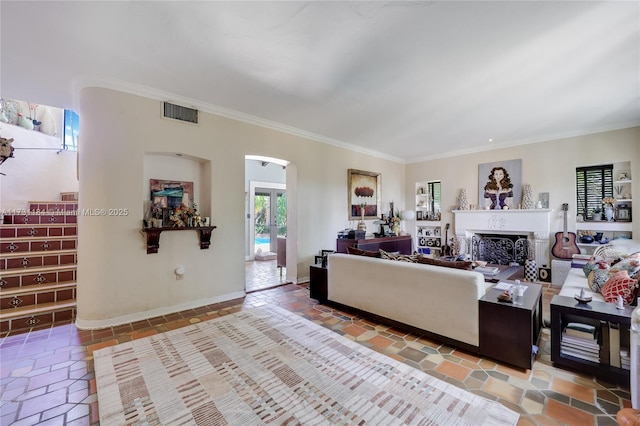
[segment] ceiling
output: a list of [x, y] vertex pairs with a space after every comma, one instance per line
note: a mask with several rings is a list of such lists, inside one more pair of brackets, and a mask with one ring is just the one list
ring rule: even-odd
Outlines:
[[225, 115], [402, 162], [411, 162], [640, 125], [640, 3], [636, 1], [600, 2], [550, 1], [306, 2], [69, 1], [1, 1], [0, 5], [1, 33], [0, 92], [3, 97], [74, 109], [78, 88], [90, 85], [108, 87]]

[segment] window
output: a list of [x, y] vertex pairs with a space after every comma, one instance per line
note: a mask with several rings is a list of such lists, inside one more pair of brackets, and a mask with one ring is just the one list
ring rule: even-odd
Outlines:
[[442, 209], [440, 204], [441, 200], [441, 185], [440, 181], [427, 182], [428, 194], [431, 194], [429, 207], [431, 212], [436, 213]]
[[613, 197], [613, 164], [603, 165], [576, 168], [577, 209], [577, 214], [582, 216], [587, 220], [593, 219], [594, 214], [594, 210], [601, 211], [602, 207], [602, 199], [606, 197]]
[[79, 117], [77, 113], [71, 110], [64, 109], [64, 128], [63, 149], [68, 150], [77, 151], [77, 146], [79, 130]]

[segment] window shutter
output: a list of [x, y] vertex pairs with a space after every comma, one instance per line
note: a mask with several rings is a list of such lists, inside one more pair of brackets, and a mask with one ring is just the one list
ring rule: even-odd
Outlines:
[[602, 208], [602, 199], [606, 197], [613, 197], [613, 164], [599, 166], [581, 167], [576, 169], [577, 210], [577, 214], [583, 215], [585, 219], [593, 219], [593, 210], [596, 208]]

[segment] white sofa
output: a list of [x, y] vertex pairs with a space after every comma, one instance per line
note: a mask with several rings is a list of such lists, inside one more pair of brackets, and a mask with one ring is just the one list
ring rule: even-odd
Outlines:
[[479, 305], [478, 301], [492, 284], [486, 283], [481, 273], [467, 270], [354, 255], [336, 253], [328, 257], [328, 278], [327, 285], [329, 302], [353, 308], [429, 332], [442, 341], [463, 348], [477, 351], [479, 346]]
[[559, 295], [573, 298], [576, 294], [579, 296], [583, 288], [585, 296], [590, 296], [595, 301], [599, 301], [604, 302], [605, 300], [602, 294], [593, 292], [589, 289], [588, 281], [582, 269], [583, 268], [571, 268], [565, 280], [559, 293]]

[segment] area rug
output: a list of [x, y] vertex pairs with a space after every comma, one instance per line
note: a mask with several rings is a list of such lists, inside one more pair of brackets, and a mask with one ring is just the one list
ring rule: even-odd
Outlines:
[[100, 421], [101, 425], [304, 425], [397, 425], [516, 425], [519, 415], [499, 404], [458, 388], [354, 342], [299, 316], [277, 307], [270, 306], [251, 309], [146, 338], [98, 350], [94, 354]]

